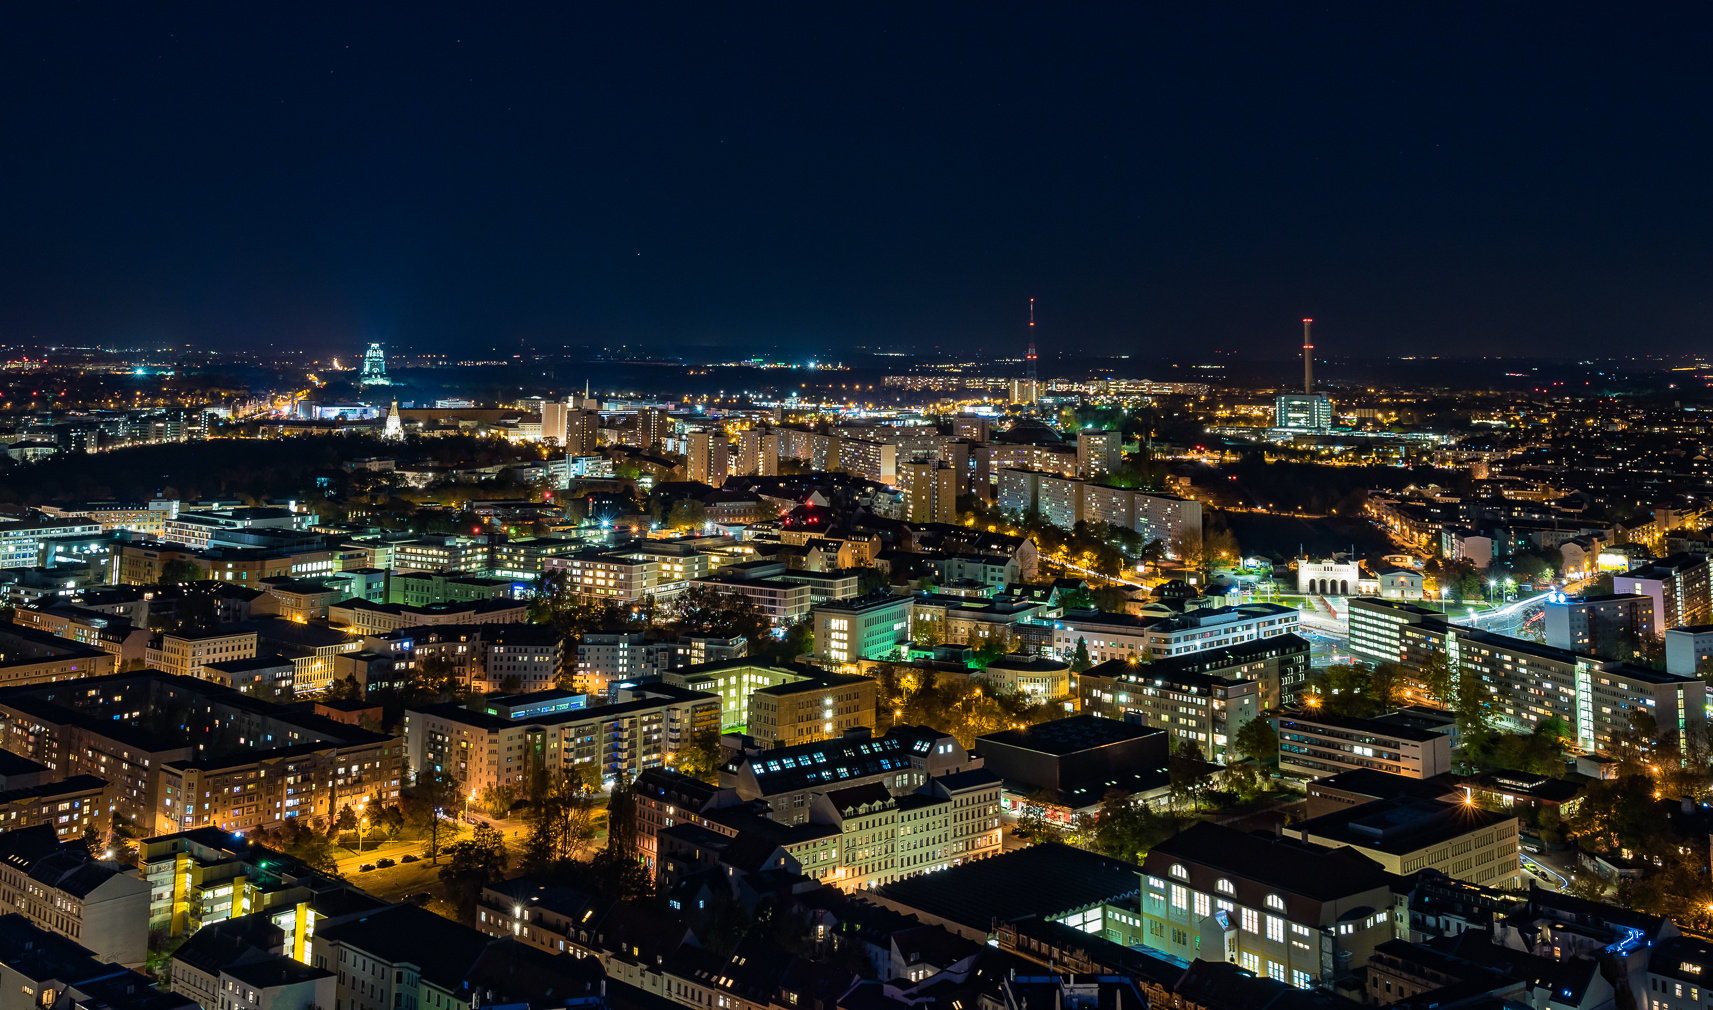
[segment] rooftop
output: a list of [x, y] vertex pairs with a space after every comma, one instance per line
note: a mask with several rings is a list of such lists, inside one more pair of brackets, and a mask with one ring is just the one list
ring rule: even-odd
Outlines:
[[975, 746], [979, 750], [984, 742], [1020, 748], [1060, 756], [1161, 734], [1164, 730], [1139, 726], [1117, 720], [1087, 715], [1078, 716], [1042, 723], [1019, 730], [1008, 730], [978, 737]]
[[1140, 889], [1137, 866], [1056, 842], [1003, 853], [932, 873], [896, 881], [872, 892], [888, 904], [987, 932], [995, 919], [1008, 920], [1032, 915], [1048, 918], [1136, 893]]

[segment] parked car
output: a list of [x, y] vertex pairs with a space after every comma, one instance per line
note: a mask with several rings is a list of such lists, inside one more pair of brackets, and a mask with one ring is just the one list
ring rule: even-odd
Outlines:
[[359, 872], [367, 872], [372, 871], [376, 868], [374, 864], [364, 863], [359, 868]]
[[399, 861], [403, 863], [409, 863], [418, 861], [422, 858], [416, 854], [407, 854], [402, 856]]
[[387, 858], [382, 858], [377, 860], [375, 864], [376, 868], [388, 868], [397, 865], [393, 859]]
[[404, 900], [404, 902], [420, 906], [424, 906], [432, 900], [432, 893], [425, 891], [412, 894], [407, 896]]

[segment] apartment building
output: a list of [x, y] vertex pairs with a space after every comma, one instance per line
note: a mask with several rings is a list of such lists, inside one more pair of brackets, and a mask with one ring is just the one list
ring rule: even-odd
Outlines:
[[205, 664], [253, 658], [257, 655], [257, 633], [252, 630], [223, 630], [203, 634], [183, 633], [163, 633], [157, 646], [153, 644], [148, 648], [147, 661], [149, 666], [165, 673], [208, 680]]
[[402, 629], [445, 625], [522, 623], [527, 619], [529, 607], [526, 601], [506, 599], [463, 603], [445, 603], [417, 606], [393, 603], [376, 604], [363, 600], [351, 599], [329, 606], [328, 619], [331, 625], [347, 629], [353, 634], [378, 635]]
[[1186, 961], [1231, 962], [1252, 973], [1304, 989], [1326, 983], [1367, 962], [1379, 944], [1399, 938], [1391, 879], [1380, 865], [1349, 847], [1330, 848], [1292, 838], [1266, 837], [1203, 821], [1154, 846], [1143, 861], [1140, 913], [1147, 944]]
[[1670, 629], [1664, 634], [1667, 672], [1683, 676], [1699, 676], [1713, 657], [1713, 625], [1703, 624]]
[[886, 659], [896, 655], [899, 648], [911, 642], [913, 598], [879, 592], [848, 600], [832, 601], [813, 608], [813, 621], [816, 658], [823, 663], [843, 664], [865, 659]]
[[111, 783], [91, 775], [79, 774], [49, 782], [17, 786], [0, 791], [0, 830], [8, 831], [40, 825], [50, 826], [63, 842], [78, 842], [91, 833], [104, 838], [111, 825], [111, 812], [114, 806], [115, 790]]
[[898, 482], [898, 447], [895, 443], [848, 437], [840, 437], [839, 442], [839, 467], [845, 472], [879, 483], [895, 486]]
[[631, 556], [619, 553], [586, 552], [574, 555], [545, 559], [544, 572], [563, 571], [569, 590], [585, 601], [610, 601], [621, 605], [635, 603], [653, 595], [659, 580], [659, 561], [651, 556]]
[[1078, 473], [1080, 477], [1089, 478], [1116, 471], [1122, 466], [1122, 452], [1123, 432], [1116, 430], [1085, 430], [1077, 432], [1077, 443]]
[[688, 690], [718, 696], [721, 700], [720, 728], [722, 733], [734, 732], [743, 733], [750, 717], [752, 696], [758, 690], [820, 679], [825, 672], [813, 667], [801, 666], [777, 666], [741, 658], [709, 663], [688, 665], [662, 672], [661, 677], [664, 683]]
[[1167, 659], [1143, 666], [1125, 660], [1112, 660], [1089, 669], [1077, 677], [1082, 710], [1169, 732], [1172, 752], [1185, 742], [1195, 744], [1210, 761], [1225, 764], [1235, 735], [1262, 711], [1262, 680], [1240, 676], [1226, 677], [1172, 669], [1173, 660]]
[[654, 560], [657, 564], [655, 579], [656, 594], [676, 594], [688, 582], [708, 577], [712, 573], [715, 557], [690, 545], [673, 541], [644, 540], [615, 552], [637, 560]]
[[730, 445], [723, 431], [696, 430], [687, 433], [688, 480], [716, 487], [722, 486], [730, 472]]
[[480, 932], [411, 904], [399, 904], [339, 918], [317, 926], [313, 955], [315, 967], [336, 973], [335, 1007], [339, 1010], [471, 1010], [481, 999], [467, 988], [469, 970], [492, 941]]
[[1449, 734], [1422, 730], [1396, 722], [1297, 711], [1277, 717], [1280, 770], [1316, 778], [1365, 767], [1414, 779], [1430, 778], [1451, 771], [1451, 747]]
[[772, 749], [749, 745], [718, 772], [721, 789], [731, 789], [739, 801], [765, 800], [772, 819], [786, 825], [807, 823], [813, 797], [829, 788], [878, 783], [897, 793], [911, 792], [928, 784], [931, 778], [982, 768], [982, 759], [972, 756], [954, 737], [926, 727], [895, 727], [882, 737], [874, 737], [866, 730], [853, 730], [838, 739]]
[[1349, 647], [1355, 656], [1372, 663], [1393, 663], [1406, 662], [1409, 656], [1402, 631], [1405, 625], [1419, 625], [1425, 620], [1441, 620], [1441, 612], [1401, 601], [1359, 596], [1348, 600]]
[[1083, 482], [1073, 477], [1040, 472], [1036, 477], [1037, 487], [1037, 510], [1042, 520], [1062, 529], [1072, 529], [1084, 518], [1083, 503]]
[[591, 708], [507, 717], [503, 715], [474, 712], [450, 703], [405, 711], [405, 746], [408, 765], [415, 775], [429, 768], [452, 775], [465, 795], [491, 787], [524, 785], [535, 767], [577, 776], [591, 766], [604, 781], [622, 772], [634, 778], [644, 770], [675, 763], [678, 752], [697, 733], [718, 728], [720, 700], [717, 696], [659, 684], [650, 684], [615, 691], [615, 703]]
[[902, 461], [898, 465], [898, 482], [903, 491], [905, 500], [905, 518], [911, 523], [955, 523], [957, 519], [956, 501], [959, 473], [948, 464], [936, 459]]
[[675, 666], [678, 652], [678, 643], [648, 641], [641, 632], [621, 632], [611, 633], [589, 632], [579, 637], [574, 685], [577, 690], [603, 697], [609, 684], [632, 679], [645, 679], [661, 675]]
[[1652, 624], [1656, 605], [1650, 597], [1630, 593], [1599, 595], [1577, 599], [1549, 600], [1545, 603], [1543, 623], [1546, 644], [1578, 654], [1613, 659], [1630, 659], [1647, 643], [1658, 637]]
[[777, 433], [763, 429], [749, 429], [739, 435], [739, 449], [736, 471], [737, 475], [773, 476], [778, 474], [778, 460], [781, 454], [780, 438]]
[[149, 893], [147, 883], [114, 864], [99, 862], [84, 849], [62, 846], [54, 830], [46, 824], [0, 833], [0, 914], [21, 914], [38, 927], [67, 938], [89, 949], [97, 958], [134, 968], [141, 967], [147, 958]]
[[1653, 628], [1656, 635], [1662, 636], [1667, 629], [1707, 623], [1713, 619], [1713, 589], [1710, 585], [1708, 556], [1692, 553], [1678, 553], [1656, 562], [1613, 577], [1614, 594], [1635, 594], [1648, 598], [1653, 604]]
[[228, 831], [212, 828], [202, 828], [147, 838], [138, 845], [138, 868], [150, 889], [148, 928], [172, 937], [194, 934], [203, 927], [297, 900], [332, 883], [326, 876], [290, 856], [244, 840]]

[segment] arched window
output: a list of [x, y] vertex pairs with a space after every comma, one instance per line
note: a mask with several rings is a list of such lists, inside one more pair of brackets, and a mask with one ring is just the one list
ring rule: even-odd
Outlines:
[[1217, 883], [1217, 889], [1221, 892], [1227, 894], [1234, 894], [1234, 886], [1228, 879], [1220, 879]]
[[1340, 585], [1340, 595], [1349, 595], [1348, 580], [1341, 580]]
[[1286, 908], [1283, 901], [1277, 894], [1269, 894], [1265, 899], [1265, 903], [1268, 908], [1282, 911]]
[[1187, 870], [1180, 864], [1174, 864], [1170, 869], [1170, 874], [1179, 879], [1187, 879]]

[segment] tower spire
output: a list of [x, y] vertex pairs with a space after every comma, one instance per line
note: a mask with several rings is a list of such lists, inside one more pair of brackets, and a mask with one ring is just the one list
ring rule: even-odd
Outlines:
[[1304, 395], [1313, 393], [1313, 377], [1312, 356], [1313, 346], [1311, 338], [1311, 330], [1312, 318], [1303, 318], [1303, 353], [1304, 375]]
[[1029, 384], [1031, 395], [1035, 391], [1037, 380], [1037, 353], [1033, 335], [1035, 326], [1034, 313], [1034, 306], [1035, 300], [1032, 296], [1029, 300], [1029, 340], [1026, 358], [1026, 365], [1027, 369], [1026, 378]]

